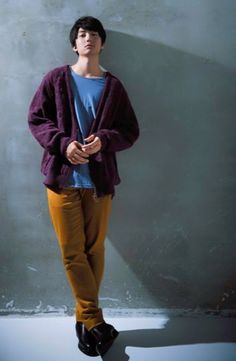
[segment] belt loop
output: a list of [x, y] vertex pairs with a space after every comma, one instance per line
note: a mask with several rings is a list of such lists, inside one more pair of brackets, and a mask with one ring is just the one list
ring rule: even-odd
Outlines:
[[80, 199], [80, 202], [82, 198], [81, 189], [81, 188], [78, 188], [79, 201]]
[[96, 188], [94, 188], [93, 191], [93, 198], [95, 202], [98, 202], [99, 200], [96, 192]]

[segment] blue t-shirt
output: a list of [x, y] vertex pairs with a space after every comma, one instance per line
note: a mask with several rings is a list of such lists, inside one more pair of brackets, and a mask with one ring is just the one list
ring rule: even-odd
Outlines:
[[[76, 73], [71, 69], [71, 81], [72, 89], [74, 97], [74, 103], [77, 119], [79, 126], [80, 131], [78, 134], [78, 140], [81, 144], [85, 144], [84, 139], [88, 136], [92, 123], [96, 116], [96, 112], [98, 104], [104, 88], [105, 82], [105, 77], [88, 78], [81, 76]], [[89, 188], [94, 188], [94, 185], [91, 179], [89, 172], [89, 168], [88, 164], [80, 164], [75, 166], [72, 173], [67, 185], [68, 187]]]

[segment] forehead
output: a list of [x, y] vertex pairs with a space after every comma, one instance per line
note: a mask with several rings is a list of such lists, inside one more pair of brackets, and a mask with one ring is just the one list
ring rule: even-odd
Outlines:
[[98, 32], [95, 30], [91, 30], [90, 28], [90, 30], [82, 28], [79, 28], [78, 32], [81, 32], [79, 33], [84, 32]]

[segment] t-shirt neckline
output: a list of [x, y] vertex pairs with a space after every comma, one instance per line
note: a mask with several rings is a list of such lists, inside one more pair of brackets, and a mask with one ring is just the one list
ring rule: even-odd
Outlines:
[[104, 70], [103, 75], [104, 76], [96, 77], [86, 77], [82, 76], [74, 71], [70, 65], [70, 71], [77, 76], [83, 79], [94, 80], [98, 80], [105, 79], [106, 75], [106, 73]]

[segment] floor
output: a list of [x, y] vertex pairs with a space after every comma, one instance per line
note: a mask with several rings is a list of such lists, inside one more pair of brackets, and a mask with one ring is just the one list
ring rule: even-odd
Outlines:
[[[107, 322], [113, 324], [120, 332], [119, 336], [108, 353], [104, 356], [102, 360], [111, 361], [208, 361], [236, 361], [236, 318], [210, 317], [206, 316], [196, 317], [177, 317], [169, 318], [162, 315], [158, 317], [138, 318], [106, 318]], [[21, 317], [17, 318], [9, 317], [0, 317], [0, 361], [17, 361], [21, 360], [28, 361], [85, 361], [92, 358], [81, 353], [77, 347], [77, 341], [74, 330], [74, 317]], [[94, 360], [101, 360], [101, 357], [93, 357]]]

